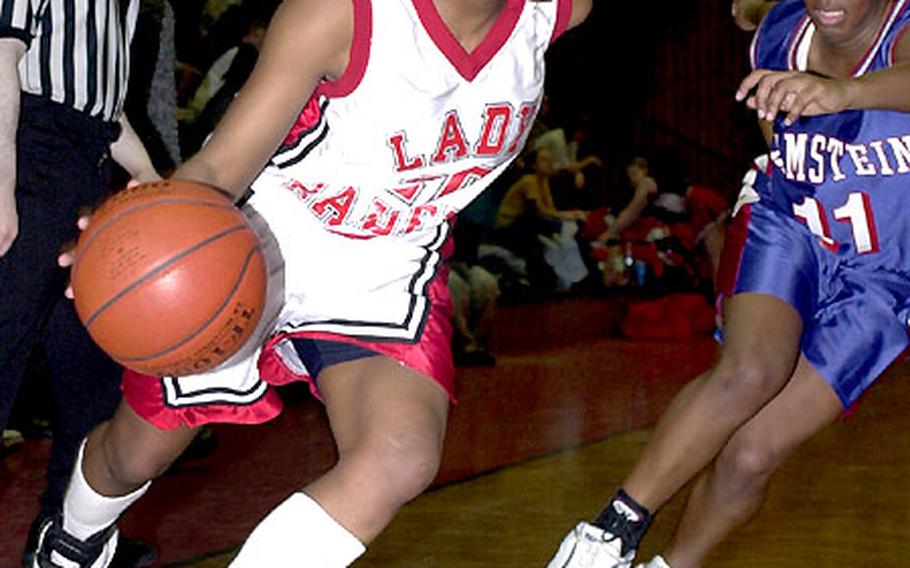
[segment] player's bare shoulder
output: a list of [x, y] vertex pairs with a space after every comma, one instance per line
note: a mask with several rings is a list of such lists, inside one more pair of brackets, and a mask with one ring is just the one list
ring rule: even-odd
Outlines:
[[279, 50], [297, 58], [298, 64], [309, 60], [327, 79], [334, 79], [343, 74], [347, 64], [354, 31], [354, 2], [339, 0], [284, 0], [272, 18], [264, 46], [264, 50]]
[[583, 23], [590, 13], [592, 8], [593, 0], [572, 0], [572, 12], [568, 27], [570, 29]]

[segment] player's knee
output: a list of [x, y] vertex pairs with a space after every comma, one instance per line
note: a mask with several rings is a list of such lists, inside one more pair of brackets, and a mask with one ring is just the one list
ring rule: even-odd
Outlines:
[[746, 409], [755, 410], [773, 397], [783, 383], [774, 371], [773, 367], [764, 363], [755, 357], [729, 357], [723, 357], [712, 372], [709, 383], [710, 387], [715, 394], [723, 399], [727, 409]]
[[403, 504], [421, 494], [432, 482], [438, 472], [441, 456], [441, 449], [439, 444], [420, 434], [400, 434], [386, 439], [374, 449], [372, 475], [381, 477], [383, 486], [388, 489], [388, 496], [397, 504]]
[[768, 437], [750, 434], [738, 434], [733, 437], [724, 448], [717, 460], [716, 471], [728, 481], [734, 481], [738, 486], [745, 487], [756, 485], [763, 486], [780, 465], [781, 461], [779, 454], [768, 440]]

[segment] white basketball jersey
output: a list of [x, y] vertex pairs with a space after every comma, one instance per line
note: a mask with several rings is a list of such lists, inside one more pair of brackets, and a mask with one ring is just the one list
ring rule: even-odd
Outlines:
[[254, 184], [252, 204], [265, 217], [280, 242], [286, 265], [287, 304], [280, 323], [285, 331], [341, 333], [358, 337], [414, 340], [427, 310], [426, 285], [436, 274], [449, 230], [449, 220], [490, 184], [523, 149], [544, 89], [544, 52], [568, 24], [572, 0], [509, 0], [483, 42], [468, 54], [445, 26], [432, 0], [354, 0], [354, 39], [348, 68], [341, 78], [321, 85], [265, 171]]

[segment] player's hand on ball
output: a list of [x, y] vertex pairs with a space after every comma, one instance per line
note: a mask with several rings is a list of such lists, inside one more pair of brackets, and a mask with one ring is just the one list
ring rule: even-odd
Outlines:
[[[75, 250], [76, 240], [65, 245], [58, 257], [58, 265], [63, 268], [68, 268], [73, 265], [74, 257], [73, 251]], [[77, 225], [81, 233], [84, 232], [90, 224], [92, 211], [87, 209], [80, 210]], [[146, 182], [143, 180], [131, 179], [126, 186], [128, 188], [136, 187]], [[70, 282], [64, 292], [65, 296], [70, 299], [74, 299], [74, 293]], [[150, 181], [157, 181], [163, 179], [155, 172], [153, 176], [150, 175]]]
[[[75, 241], [66, 244], [57, 259], [59, 267], [68, 268], [72, 266], [74, 258], [73, 252], [75, 248]], [[77, 225], [80, 231], [84, 231], [89, 225], [91, 218], [91, 212], [86, 210], [81, 212], [77, 220]], [[74, 295], [71, 283], [68, 283], [64, 293], [67, 298], [73, 299]]]
[[776, 71], [758, 69], [749, 74], [741, 83], [736, 93], [736, 101], [745, 101], [750, 108], [757, 110], [758, 118], [772, 122], [779, 113], [785, 113], [784, 125], [789, 126], [801, 116], [809, 116], [839, 112], [848, 108], [850, 82], [826, 78], [804, 72]]

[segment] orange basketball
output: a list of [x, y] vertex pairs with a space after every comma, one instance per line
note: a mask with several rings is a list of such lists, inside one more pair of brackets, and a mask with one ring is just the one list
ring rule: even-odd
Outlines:
[[105, 201], [93, 214], [90, 225], [81, 235], [75, 251], [72, 279], [76, 310], [95, 342], [116, 361], [140, 373], [158, 376], [182, 376], [207, 371], [235, 353], [252, 334], [263, 313], [267, 283], [266, 268], [259, 239], [247, 220], [226, 195], [213, 188], [189, 181], [167, 180], [125, 189]]

